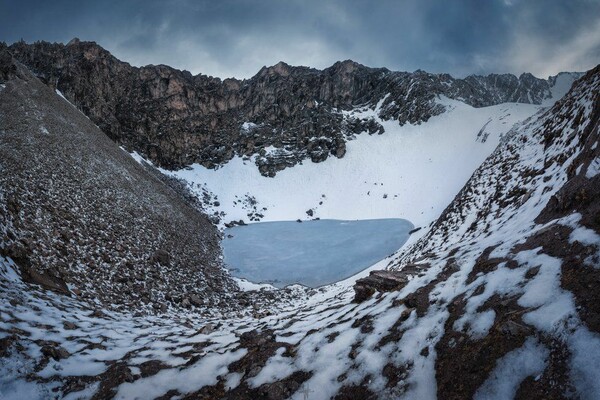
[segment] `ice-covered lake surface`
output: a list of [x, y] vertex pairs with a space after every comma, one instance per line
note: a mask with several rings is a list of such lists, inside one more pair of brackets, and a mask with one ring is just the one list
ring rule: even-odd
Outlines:
[[400, 248], [408, 239], [410, 230], [414, 228], [412, 223], [403, 219], [372, 219], [351, 221], [335, 220], [313, 220], [300, 223], [293, 221], [267, 222], [234, 227], [226, 229], [223, 242], [224, 260], [233, 275], [257, 283], [271, 283], [278, 288], [297, 283], [312, 287], [316, 287], [336, 282], [351, 276], [372, 265]]

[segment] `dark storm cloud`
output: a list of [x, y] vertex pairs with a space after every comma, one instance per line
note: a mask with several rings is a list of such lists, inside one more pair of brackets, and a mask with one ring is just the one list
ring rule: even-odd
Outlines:
[[271, 65], [282, 60], [294, 65], [306, 65], [322, 68], [342, 59], [351, 59], [370, 66], [383, 66], [396, 70], [423, 69], [434, 72], [449, 72], [456, 75], [472, 73], [507, 72], [520, 73], [526, 71], [545, 77], [563, 70], [585, 70], [600, 62], [600, 0], [472, 0], [450, 1], [417, 0], [393, 1], [298, 1], [203, 1], [181, 0], [159, 1], [18, 1], [2, 0], [0, 11], [0, 39], [10, 43], [22, 38], [27, 41], [43, 40], [66, 42], [74, 37], [97, 42], [120, 58], [135, 65], [164, 63], [180, 68], [217, 76], [250, 77], [263, 65]]

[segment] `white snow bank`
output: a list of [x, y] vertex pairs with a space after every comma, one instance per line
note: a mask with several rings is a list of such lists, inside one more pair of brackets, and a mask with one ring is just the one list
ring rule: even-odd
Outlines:
[[[142, 165], [148, 164], [152, 165], [152, 163], [147, 160], [137, 152], [136, 151], [132, 151], [134, 152], [129, 153], [133, 159]], [[122, 148], [125, 152], [126, 150]]]
[[[306, 162], [279, 172], [274, 178], [261, 176], [254, 162], [237, 157], [217, 170], [207, 169], [198, 164], [175, 172], [162, 171], [186, 180], [200, 194], [203, 186], [218, 196], [220, 206], [210, 206], [208, 211], [223, 211], [227, 214], [223, 221], [246, 219], [248, 211], [239, 200], [249, 194], [255, 197], [265, 221], [308, 219], [306, 211], [313, 208], [314, 216], [323, 219], [347, 219], [406, 218], [417, 226], [424, 226], [435, 219], [463, 186], [472, 173], [497, 146], [501, 134], [509, 130], [515, 122], [523, 120], [539, 110], [540, 106], [520, 104], [505, 104], [484, 108], [474, 108], [457, 101], [442, 99], [449, 111], [433, 118], [424, 124], [399, 126], [396, 121], [380, 121], [375, 110], [358, 110], [347, 114], [352, 116], [376, 118], [386, 129], [383, 135], [362, 134], [347, 143], [347, 153], [341, 160], [331, 157], [321, 163]], [[488, 140], [482, 143], [478, 135], [483, 126]]]
[[244, 122], [241, 127], [240, 130], [241, 133], [247, 134], [251, 132], [254, 129], [258, 127], [258, 125], [254, 123], [250, 122]]

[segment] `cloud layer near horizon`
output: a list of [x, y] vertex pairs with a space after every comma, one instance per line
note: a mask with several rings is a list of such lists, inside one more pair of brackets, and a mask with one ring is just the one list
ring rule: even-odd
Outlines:
[[259, 1], [130, 0], [94, 2], [58, 0], [52, 2], [24, 0], [3, 5], [0, 14], [0, 40], [10, 43], [22, 39], [29, 42], [39, 40], [67, 42], [74, 37], [95, 41], [121, 59], [134, 65], [165, 64], [178, 68], [220, 77], [249, 78], [265, 65], [272, 65], [282, 60], [290, 64], [324, 68], [339, 60], [351, 59], [369, 66], [409, 71], [423, 69], [432, 72], [448, 72], [459, 77], [470, 74], [531, 72], [543, 78], [561, 71], [584, 71], [600, 63], [600, 0], [467, 0], [451, 1], [423, 0], [367, 1], [349, 0], [315, 1], [311, 0]]

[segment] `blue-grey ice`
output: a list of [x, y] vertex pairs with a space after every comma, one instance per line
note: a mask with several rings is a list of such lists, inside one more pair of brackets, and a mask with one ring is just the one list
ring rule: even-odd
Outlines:
[[312, 287], [316, 287], [336, 282], [351, 276], [370, 266], [399, 249], [408, 239], [410, 230], [415, 227], [409, 221], [402, 219], [373, 219], [352, 221], [334, 220], [320, 220], [306, 221], [301, 223], [290, 221], [258, 223], [226, 229], [223, 242], [224, 260], [233, 275], [257, 283], [271, 283], [278, 288], [297, 283]]

